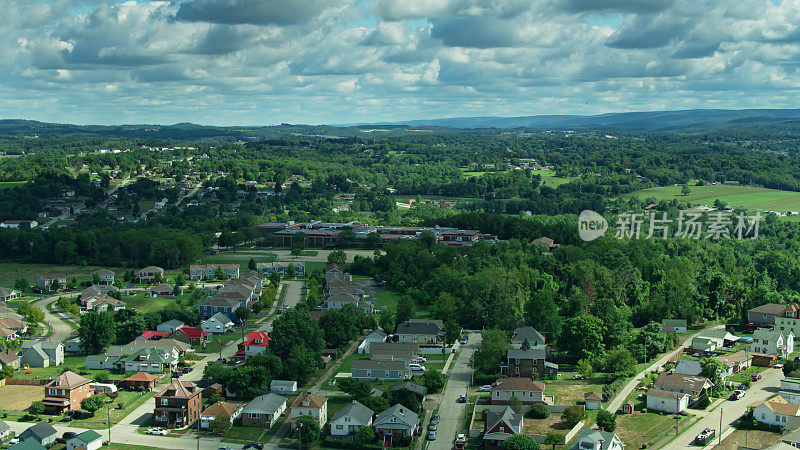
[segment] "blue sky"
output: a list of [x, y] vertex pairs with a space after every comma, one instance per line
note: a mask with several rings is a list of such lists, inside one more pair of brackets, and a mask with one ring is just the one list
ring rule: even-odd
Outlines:
[[611, 112], [699, 108], [796, 108], [800, 85], [800, 0], [401, 0], [183, 0], [113, 2], [90, 0], [0, 0], [6, 14], [0, 25], [0, 117], [89, 124], [190, 122], [223, 125], [264, 125], [280, 123], [353, 123], [463, 116], [561, 114], [597, 114]]

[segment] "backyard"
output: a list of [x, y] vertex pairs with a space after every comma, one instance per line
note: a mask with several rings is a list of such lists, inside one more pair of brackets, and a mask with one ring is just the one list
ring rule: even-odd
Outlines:
[[[108, 414], [112, 425], [117, 423], [124, 418], [149, 399], [155, 395], [156, 391], [147, 392], [143, 393], [139, 392], [118, 391], [118, 397], [114, 399], [110, 399], [112, 408]], [[107, 408], [102, 408], [96, 412], [93, 417], [76, 420], [70, 422], [70, 426], [81, 428], [98, 429], [103, 429], [107, 427]], [[122, 404], [122, 408], [118, 407]]]

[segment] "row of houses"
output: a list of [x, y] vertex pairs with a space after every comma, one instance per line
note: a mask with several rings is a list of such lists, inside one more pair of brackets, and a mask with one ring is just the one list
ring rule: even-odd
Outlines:
[[243, 277], [228, 280], [224, 285], [197, 304], [198, 311], [201, 319], [206, 320], [217, 314], [221, 314], [227, 316], [232, 322], [238, 322], [235, 311], [240, 307], [249, 308], [253, 302], [260, 299], [263, 291], [263, 283], [262, 274], [254, 271], [243, 274]]
[[329, 310], [340, 309], [346, 305], [352, 304], [362, 308], [368, 314], [372, 314], [373, 310], [373, 305], [369, 300], [369, 294], [365, 292], [364, 286], [360, 283], [353, 280], [351, 275], [347, 272], [343, 272], [341, 267], [336, 264], [327, 264], [325, 272], [325, 283], [322, 304], [323, 310]]

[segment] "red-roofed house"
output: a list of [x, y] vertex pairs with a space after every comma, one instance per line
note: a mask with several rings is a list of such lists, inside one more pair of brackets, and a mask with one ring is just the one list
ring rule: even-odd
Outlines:
[[201, 328], [188, 326], [184, 326], [174, 331], [170, 338], [193, 345], [205, 345], [208, 340], [208, 336], [212, 333], [204, 332]]
[[146, 330], [140, 336], [135, 339], [138, 340], [155, 340], [167, 337], [170, 334], [166, 331]]
[[246, 335], [246, 339], [242, 346], [244, 349], [244, 354], [246, 358], [263, 352], [267, 349], [270, 339], [268, 333], [264, 331], [255, 331]]

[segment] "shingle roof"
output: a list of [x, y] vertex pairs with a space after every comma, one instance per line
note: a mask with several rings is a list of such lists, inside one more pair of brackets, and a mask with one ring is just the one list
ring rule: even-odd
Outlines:
[[385, 339], [388, 335], [381, 329], [379, 328], [374, 330], [365, 337], [368, 338], [372, 338]]
[[402, 323], [397, 326], [396, 334], [414, 334], [433, 335], [437, 335], [441, 333], [443, 328], [443, 324], [441, 320], [430, 320], [412, 319]]
[[287, 402], [287, 398], [273, 393], [269, 393], [254, 398], [249, 404], [244, 407], [243, 414], [252, 413], [259, 413], [263, 412], [268, 413], [273, 413], [278, 410], [281, 406]]
[[149, 374], [145, 372], [138, 372], [126, 378], [122, 381], [143, 382], [151, 382], [157, 378], [155, 375]]
[[56, 387], [68, 389], [73, 389], [82, 385], [90, 383], [90, 380], [72, 372], [73, 371], [67, 371], [44, 386], [47, 387]]
[[[304, 394], [297, 397], [294, 401], [291, 406], [293, 407], [307, 407], [320, 408], [327, 402], [327, 398], [313, 393], [308, 392]], [[310, 405], [304, 406], [303, 404], [303, 402], [308, 402]]]
[[7, 423], [2, 420], [0, 420], [0, 434], [4, 433], [11, 429], [10, 427]]
[[545, 384], [544, 383], [523, 378], [501, 378], [496, 380], [491, 389], [493, 391], [505, 391], [509, 390], [522, 391], [534, 391], [543, 392], [545, 388]]
[[374, 413], [373, 411], [354, 399], [352, 402], [338, 411], [331, 420], [335, 421], [345, 416], [349, 416], [355, 420], [358, 424], [367, 424], [371, 420]]
[[788, 336], [788, 332], [785, 333], [779, 330], [773, 330], [764, 328], [760, 328], [755, 330], [752, 336], [753, 340], [764, 340], [775, 341], [781, 336]]
[[202, 392], [193, 382], [176, 379], [158, 393], [155, 397], [182, 398], [190, 398]]
[[687, 321], [684, 319], [663, 319], [662, 321], [662, 325], [668, 327], [687, 327]]
[[93, 430], [88, 430], [81, 433], [73, 437], [73, 439], [77, 439], [84, 443], [88, 444], [102, 438], [100, 434]]
[[707, 378], [700, 376], [692, 376], [675, 373], [671, 374], [662, 372], [659, 376], [653, 386], [657, 388], [665, 387], [675, 389], [683, 389], [692, 392], [699, 392], [706, 383], [710, 384], [710, 382]]
[[392, 386], [391, 389], [392, 391], [398, 390], [405, 389], [420, 395], [425, 395], [427, 391], [425, 387], [415, 383], [411, 382], [402, 382], [404, 383], [399, 383]]
[[0, 365], [10, 364], [19, 359], [19, 357], [16, 353], [12, 351], [7, 349], [7, 350], [0, 352]]
[[218, 321], [224, 325], [228, 324], [233, 323], [231, 319], [226, 315], [220, 312], [218, 312], [209, 318], [210, 321], [210, 319], [214, 319]]
[[596, 392], [587, 392], [585, 393], [584, 394], [584, 400], [587, 401], [601, 401], [602, 403], [603, 398], [601, 394]]
[[664, 398], [675, 399], [683, 397], [689, 394], [670, 391], [666, 391], [661, 389], [651, 388], [646, 393], [646, 395]]
[[674, 370], [676, 373], [688, 375], [700, 375], [702, 372], [702, 366], [698, 360], [680, 359], [678, 363]]
[[403, 343], [381, 342], [376, 342], [371, 344], [370, 345], [370, 351], [393, 351], [399, 349], [411, 350], [412, 352], [419, 353], [420, 349], [419, 344], [415, 343]]
[[204, 410], [200, 415], [207, 416], [227, 416], [229, 417], [235, 414], [238, 409], [242, 407], [240, 403], [236, 403], [220, 401], [215, 403]]
[[752, 312], [756, 313], [765, 314], [777, 315], [781, 313], [786, 307], [786, 305], [772, 303], [768, 303], [748, 310], [748, 312]]
[[530, 326], [524, 326], [526, 327], [521, 327], [514, 330], [511, 340], [523, 342], [527, 339], [531, 344], [535, 341], [540, 342], [544, 342], [545, 340], [544, 336], [532, 327]]
[[800, 406], [792, 404], [787, 401], [781, 396], [778, 396], [772, 399], [756, 403], [750, 406], [758, 406], [763, 405], [775, 413], [778, 414], [790, 416], [796, 416], [800, 407]]
[[409, 369], [405, 361], [387, 361], [365, 360], [353, 360], [351, 363], [351, 370], [390, 370], [401, 371]]
[[510, 407], [507, 406], [502, 412], [496, 413], [491, 412], [487, 414], [486, 423], [487, 425], [486, 430], [490, 430], [496, 426], [501, 422], [505, 423], [513, 429], [514, 434], [523, 432], [518, 427], [522, 420], [522, 415], [514, 412]]
[[380, 423], [392, 417], [396, 417], [401, 422], [413, 427], [419, 423], [419, 416], [401, 404], [397, 404], [393, 406], [377, 415], [375, 423]]
[[235, 308], [242, 304], [238, 301], [220, 296], [209, 296], [203, 300], [198, 303], [198, 306], [205, 306], [226, 307]]
[[40, 441], [50, 436], [56, 435], [57, 431], [49, 423], [42, 421], [32, 426], [25, 430], [22, 434], [29, 434], [35, 438]]
[[533, 346], [528, 350], [509, 348], [507, 352], [507, 358], [514, 359], [520, 359], [525, 360], [529, 359], [536, 360], [541, 359], [545, 359], [547, 354], [547, 347], [544, 345], [536, 345], [538, 346]]
[[615, 440], [619, 440], [616, 434], [595, 429], [582, 428], [578, 433], [573, 442], [571, 450], [582, 450], [581, 442], [585, 440], [590, 440], [596, 443], [602, 441], [602, 448], [599, 450], [608, 450], [615, 442]]

